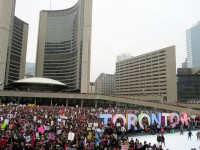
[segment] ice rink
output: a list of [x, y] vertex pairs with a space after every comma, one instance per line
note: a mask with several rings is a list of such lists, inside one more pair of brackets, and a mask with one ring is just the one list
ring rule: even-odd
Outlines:
[[[196, 150], [200, 150], [200, 140], [197, 141], [196, 132], [198, 131], [192, 131], [193, 136], [192, 136], [191, 140], [188, 140], [188, 132], [186, 131], [185, 130], [184, 135], [180, 135], [180, 133], [179, 132], [172, 134], [166, 133], [164, 134], [165, 140], [165, 146], [163, 147], [164, 149], [165, 150], [168, 148], [170, 150], [191, 150], [191, 148], [196, 148]], [[140, 142], [144, 143], [144, 141], [147, 141], [148, 144], [149, 142], [153, 145], [154, 143], [157, 144], [157, 135], [146, 135], [144, 136], [135, 136], [129, 137], [129, 142], [132, 137], [135, 142], [136, 137]]]

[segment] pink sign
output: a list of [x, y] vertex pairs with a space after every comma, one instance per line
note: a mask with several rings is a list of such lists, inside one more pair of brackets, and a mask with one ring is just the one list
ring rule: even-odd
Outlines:
[[44, 128], [45, 127], [41, 126], [38, 128], [38, 132], [44, 132]]

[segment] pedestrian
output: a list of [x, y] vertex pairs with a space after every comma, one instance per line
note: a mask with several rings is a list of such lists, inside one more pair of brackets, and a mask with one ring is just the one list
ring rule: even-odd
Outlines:
[[198, 141], [200, 138], [200, 132], [199, 130], [196, 134], [197, 138]]
[[161, 139], [160, 133], [159, 135], [158, 133], [157, 138], [158, 145], [160, 145]]
[[188, 133], [188, 139], [192, 140], [191, 139], [192, 133], [190, 130]]
[[183, 135], [183, 125], [181, 125], [180, 128], [180, 135]]
[[165, 146], [165, 138], [163, 134], [162, 133], [160, 138], [161, 140], [161, 147], [163, 142], [164, 146]]

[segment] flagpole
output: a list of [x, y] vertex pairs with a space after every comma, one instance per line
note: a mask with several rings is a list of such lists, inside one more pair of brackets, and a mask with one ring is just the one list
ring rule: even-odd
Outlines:
[[50, 11], [51, 9], [51, 0], [50, 1]]

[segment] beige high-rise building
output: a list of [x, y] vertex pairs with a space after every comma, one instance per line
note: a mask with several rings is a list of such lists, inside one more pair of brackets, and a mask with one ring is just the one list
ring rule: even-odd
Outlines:
[[13, 23], [15, 7], [15, 0], [0, 0], [0, 89], [3, 89], [4, 85], [5, 75], [6, 66], [7, 52], [9, 45], [9, 39], [11, 32]]
[[176, 74], [176, 63], [175, 46], [171, 46], [165, 48], [148, 53], [135, 57], [130, 58], [116, 63], [116, 86], [115, 91], [116, 95], [135, 96], [149, 95], [153, 95], [157, 96], [159, 95], [163, 96], [165, 101], [170, 102], [176, 102], [177, 100]]
[[115, 95], [115, 75], [109, 74], [101, 73], [97, 78], [95, 81], [95, 92], [96, 94], [111, 95]]
[[91, 40], [91, 34], [92, 12], [92, 0], [79, 0], [74, 6], [68, 9], [63, 10], [47, 11], [41, 11], [40, 16], [39, 26], [38, 41], [37, 49], [36, 70], [36, 77], [44, 77], [53, 79], [64, 83], [69, 86], [69, 91], [79, 91], [82, 93], [89, 93], [90, 73], [90, 62]]
[[95, 92], [95, 83], [94, 82], [90, 82], [89, 91], [89, 93], [94, 94]]
[[0, 0], [0, 73], [0, 89], [3, 89], [5, 85], [6, 85], [17, 80], [24, 78], [25, 69], [26, 53], [27, 48], [28, 32], [28, 24], [18, 18], [14, 16], [16, 0]]
[[21, 20], [15, 16], [14, 19], [13, 25], [10, 36], [9, 40], [9, 44], [8, 48], [6, 65], [5, 78], [4, 82], [5, 84], [6, 85], [13, 82], [24, 78], [25, 72], [26, 55], [27, 47], [28, 33], [29, 25], [25, 22]]

